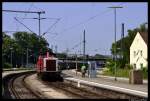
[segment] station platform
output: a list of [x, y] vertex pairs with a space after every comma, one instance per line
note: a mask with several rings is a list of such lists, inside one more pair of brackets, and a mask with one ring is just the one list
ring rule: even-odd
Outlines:
[[141, 96], [148, 97], [148, 82], [146, 81], [142, 84], [129, 84], [129, 81], [126, 79], [122, 79], [118, 78], [116, 82], [113, 78], [105, 76], [98, 76], [95, 78], [89, 78], [87, 74], [86, 73], [86, 77], [82, 77], [80, 72], [75, 73], [77, 72], [74, 70], [63, 70], [62, 73], [66, 75], [65, 79], [71, 80], [78, 81], [91, 84], [92, 85], [96, 85], [100, 87], [109, 88], [109, 89], [122, 92], [136, 95]]

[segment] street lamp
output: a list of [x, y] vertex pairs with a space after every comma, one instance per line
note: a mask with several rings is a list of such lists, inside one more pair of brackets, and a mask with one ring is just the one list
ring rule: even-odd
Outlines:
[[114, 27], [115, 37], [115, 45], [114, 52], [115, 64], [115, 81], [117, 81], [116, 74], [116, 9], [119, 8], [124, 8], [120, 6], [113, 6], [111, 7], [107, 7], [109, 8], [113, 8], [114, 10], [114, 25], [115, 23]]

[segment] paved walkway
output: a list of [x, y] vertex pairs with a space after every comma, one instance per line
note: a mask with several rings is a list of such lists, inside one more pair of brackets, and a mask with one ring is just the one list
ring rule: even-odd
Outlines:
[[73, 78], [75, 78], [87, 81], [95, 82], [100, 84], [111, 85], [112, 86], [124, 88], [138, 91], [146, 92], [147, 94], [148, 90], [148, 84], [147, 83], [139, 84], [129, 84], [129, 81], [125, 80], [119, 80], [115, 81], [114, 79], [109, 79], [106, 77], [101, 77], [93, 78], [89, 78], [86, 74], [86, 77], [84, 78], [81, 77], [81, 73], [78, 72], [76, 76], [76, 72], [73, 70], [64, 70], [61, 72]]

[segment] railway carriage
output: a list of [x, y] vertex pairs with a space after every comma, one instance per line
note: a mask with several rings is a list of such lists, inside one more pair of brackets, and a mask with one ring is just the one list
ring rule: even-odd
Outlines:
[[46, 56], [44, 56], [40, 55], [37, 62], [36, 68], [38, 76], [43, 80], [58, 81], [62, 81], [61, 72], [59, 68], [58, 67], [58, 58], [54, 57], [54, 55], [52, 54], [49, 55], [49, 52], [47, 52]]

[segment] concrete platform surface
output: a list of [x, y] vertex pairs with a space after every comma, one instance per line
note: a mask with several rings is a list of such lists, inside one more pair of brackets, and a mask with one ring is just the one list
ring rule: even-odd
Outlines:
[[105, 77], [101, 77], [91, 78], [87, 77], [87, 74], [85, 78], [81, 77], [81, 73], [77, 73], [77, 74], [76, 76], [76, 72], [75, 72], [72, 70], [63, 70], [62, 73], [66, 75], [65, 79], [66, 78], [69, 79], [67, 78], [71, 79], [73, 78], [77, 80], [81, 80], [85, 82], [97, 83], [97, 85], [99, 84], [104, 87], [110, 87], [108, 88], [122, 91], [123, 90], [130, 93], [136, 93], [143, 94], [143, 96], [148, 96], [148, 85], [147, 83], [141, 84], [128, 84], [130, 83], [126, 81], [128, 80], [120, 80], [116, 81], [113, 79], [109, 79]]

